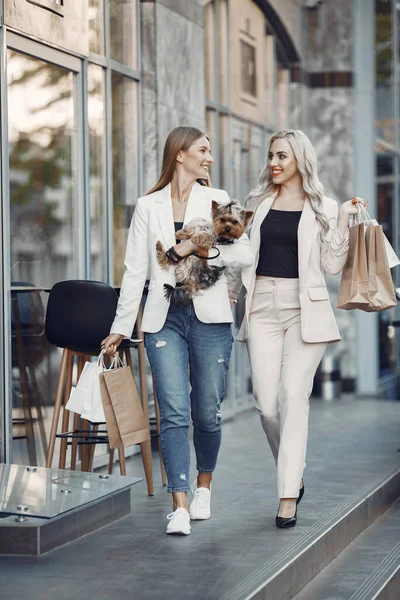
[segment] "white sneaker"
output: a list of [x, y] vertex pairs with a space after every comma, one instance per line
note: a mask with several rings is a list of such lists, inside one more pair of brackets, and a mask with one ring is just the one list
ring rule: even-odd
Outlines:
[[169, 522], [166, 529], [166, 534], [183, 535], [188, 535], [191, 533], [190, 516], [189, 512], [185, 508], [182, 507], [178, 508], [172, 513], [167, 516]]
[[209, 519], [211, 515], [210, 506], [211, 490], [203, 487], [197, 489], [197, 481], [195, 480], [191, 486], [191, 490], [193, 495], [193, 499], [190, 505], [190, 518], [193, 520], [204, 520]]

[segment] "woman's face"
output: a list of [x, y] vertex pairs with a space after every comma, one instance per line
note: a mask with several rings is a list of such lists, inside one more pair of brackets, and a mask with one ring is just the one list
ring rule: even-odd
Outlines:
[[297, 162], [290, 144], [286, 139], [276, 139], [271, 145], [268, 160], [268, 164], [271, 174], [273, 183], [276, 185], [280, 185], [285, 184], [293, 178], [298, 176], [299, 172], [297, 166]]
[[194, 180], [199, 179], [208, 179], [210, 166], [214, 163], [214, 159], [211, 154], [210, 143], [208, 139], [204, 136], [195, 141], [188, 150], [180, 152], [177, 158], [178, 161], [182, 166], [186, 174], [194, 178]]

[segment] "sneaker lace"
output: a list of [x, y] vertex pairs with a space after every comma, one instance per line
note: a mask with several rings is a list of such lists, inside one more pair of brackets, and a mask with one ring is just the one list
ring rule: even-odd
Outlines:
[[209, 494], [209, 490], [205, 488], [199, 488], [201, 489], [196, 489], [194, 496], [196, 500], [201, 508], [205, 508], [207, 506], [208, 502]]
[[181, 508], [178, 508], [173, 512], [167, 515], [167, 519], [170, 520], [174, 518], [178, 513], [179, 515], [181, 511], [183, 511], [188, 512], [184, 509], [180, 507]]

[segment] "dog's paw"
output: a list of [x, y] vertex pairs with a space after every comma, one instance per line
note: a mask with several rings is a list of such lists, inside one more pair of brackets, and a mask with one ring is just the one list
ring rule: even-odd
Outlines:
[[168, 271], [170, 266], [170, 262], [166, 254], [160, 241], [157, 241], [156, 245], [157, 259], [157, 260], [159, 264], [164, 270]]
[[213, 245], [214, 241], [213, 237], [208, 234], [204, 233], [197, 233], [199, 234], [194, 234], [191, 239], [192, 243], [200, 247], [205, 248], [211, 248]]

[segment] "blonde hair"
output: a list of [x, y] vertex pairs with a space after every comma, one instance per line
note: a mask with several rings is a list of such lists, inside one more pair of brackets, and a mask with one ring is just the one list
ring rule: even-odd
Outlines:
[[[187, 151], [199, 138], [206, 137], [209, 141], [209, 136], [204, 132], [197, 128], [186, 126], [178, 126], [171, 131], [167, 137], [164, 147], [162, 167], [160, 176], [157, 182], [147, 193], [147, 195], [162, 189], [172, 181], [176, 166], [176, 157], [180, 151]], [[208, 178], [196, 180], [203, 186], [210, 186]]]
[[327, 233], [329, 229], [329, 225], [328, 220], [321, 208], [324, 191], [323, 186], [318, 177], [318, 163], [315, 151], [309, 139], [303, 131], [299, 130], [281, 130], [272, 135], [268, 141], [266, 150], [267, 160], [260, 174], [257, 187], [250, 192], [246, 200], [246, 209], [254, 211], [265, 198], [272, 194], [280, 191], [280, 186], [273, 183], [271, 172], [268, 163], [268, 158], [271, 146], [276, 139], [286, 139], [292, 148], [297, 164], [298, 170], [302, 178], [302, 183], [304, 192], [310, 203], [322, 228], [322, 233]]

